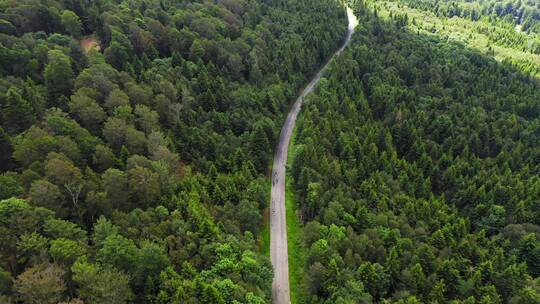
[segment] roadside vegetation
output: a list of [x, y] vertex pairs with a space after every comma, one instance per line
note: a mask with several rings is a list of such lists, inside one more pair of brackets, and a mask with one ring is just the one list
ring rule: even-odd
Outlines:
[[304, 267], [307, 303], [536, 303], [540, 302], [540, 212], [540, 131], [540, 86], [537, 78], [509, 61], [499, 61], [462, 42], [447, 39], [443, 33], [418, 32], [409, 26], [413, 19], [403, 12], [390, 14], [379, 1], [353, 1], [360, 24], [350, 47], [333, 63], [313, 94], [306, 100], [297, 124], [294, 157], [291, 168], [297, 213], [302, 221], [302, 240], [307, 251]]
[[[291, 303], [297, 304], [305, 303], [308, 298], [307, 293], [304, 266], [306, 262], [306, 249], [302, 238], [303, 236], [301, 220], [298, 215], [299, 208], [291, 177], [287, 172], [285, 191], [286, 196], [285, 198], [287, 233], [289, 264], [289, 274]], [[290, 170], [290, 165], [296, 154], [295, 137], [296, 132], [294, 131], [289, 144], [287, 164]]]
[[227, 1], [181, 0], [177, 1], [129, 0], [72, 1], [64, 0], [0, 1], [0, 302], [5, 303], [248, 303], [271, 303], [272, 268], [268, 256], [268, 230], [262, 228], [263, 211], [269, 204], [269, 181], [267, 176], [273, 150], [284, 115], [299, 88], [340, 43], [347, 27], [342, 1], [327, 0]]

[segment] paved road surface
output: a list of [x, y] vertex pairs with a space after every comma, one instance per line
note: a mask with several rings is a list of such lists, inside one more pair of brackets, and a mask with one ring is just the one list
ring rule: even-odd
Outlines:
[[[273, 304], [290, 304], [290, 299], [289, 282], [287, 236], [285, 208], [285, 176], [288, 147], [296, 119], [301, 107], [302, 102], [304, 97], [311, 92], [319, 80], [328, 63], [315, 75], [315, 76], [302, 92], [294, 104], [282, 128], [274, 159], [272, 177], [270, 226], [271, 240], [270, 249], [271, 259], [275, 274], [272, 289]], [[343, 44], [340, 48], [331, 58], [340, 54], [350, 41], [350, 39], [358, 22], [351, 9], [347, 8], [347, 12], [349, 24], [346, 38]]]

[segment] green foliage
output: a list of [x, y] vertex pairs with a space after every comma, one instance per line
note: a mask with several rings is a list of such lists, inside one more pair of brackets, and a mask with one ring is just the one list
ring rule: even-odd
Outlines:
[[34, 122], [35, 118], [35, 114], [33, 113], [33, 109], [30, 102], [24, 99], [21, 95], [17, 90], [18, 89], [12, 87], [6, 92], [5, 97], [4, 107], [2, 109], [2, 119], [7, 132], [14, 134], [26, 130]]
[[[521, 1], [507, 1], [502, 5], [506, 8], [501, 11], [500, 7], [502, 1], [492, 0], [478, 2], [462, 1], [443, 1], [423, 0], [419, 1], [399, 0], [377, 1], [377, 4], [385, 8], [382, 14], [391, 16], [397, 21], [406, 18], [415, 21], [406, 26], [411, 30], [420, 33], [428, 33], [438, 35], [456, 41], [462, 42], [480, 51], [501, 61], [509, 62], [518, 67], [523, 71], [538, 77], [540, 70], [540, 59], [538, 46], [540, 42], [540, 35], [526, 25], [525, 19], [532, 20], [525, 15], [536, 15], [537, 7], [532, 7]], [[493, 9], [498, 6], [497, 10]]]
[[36, 206], [39, 206], [47, 208], [53, 211], [60, 216], [66, 216], [66, 211], [63, 205], [64, 200], [64, 196], [60, 190], [58, 186], [46, 180], [37, 180], [32, 183], [28, 194], [30, 195], [32, 204]]
[[70, 57], [66, 56], [61, 50], [50, 50], [47, 55], [48, 61], [43, 73], [45, 82], [52, 100], [51, 101], [51, 105], [65, 106], [58, 100], [62, 95], [67, 96], [71, 91], [74, 76], [72, 70]]
[[63, 298], [63, 294], [66, 290], [66, 285], [62, 277], [66, 271], [53, 264], [50, 265], [40, 265], [29, 268], [24, 272], [17, 276], [14, 286], [15, 289], [25, 303], [34, 304], [56, 304]]
[[125, 272], [134, 272], [138, 258], [138, 250], [133, 241], [125, 238], [120, 235], [114, 234], [109, 236], [104, 240], [101, 248], [97, 254], [97, 261], [106, 266], [112, 266]]
[[21, 194], [23, 190], [19, 183], [17, 179], [17, 175], [12, 172], [7, 172], [0, 175], [0, 200], [5, 199], [12, 197], [18, 196]]
[[[64, 270], [65, 289], [59, 297], [52, 295], [50, 301], [83, 301], [87, 303], [125, 303], [134, 301], [144, 303], [270, 303], [272, 270], [267, 257], [256, 250], [261, 236], [262, 213], [269, 201], [266, 174], [281, 122], [296, 92], [337, 47], [346, 31], [345, 11], [341, 2], [332, 0], [296, 1], [190, 1], [183, 3], [167, 1], [51, 1], [8, 1], [0, 5], [0, 198], [0, 208], [0, 255], [0, 265], [14, 278], [52, 260]], [[11, 287], [0, 299], [25, 300]]]
[[266, 171], [271, 155], [270, 151], [272, 151], [267, 135], [261, 125], [257, 125], [251, 136], [251, 145], [250, 150], [254, 157], [254, 164], [259, 171]]
[[[315, 280], [319, 280], [319, 275], [310, 273], [307, 277], [304, 268], [307, 256], [307, 251], [303, 242], [302, 241], [302, 228], [296, 212], [298, 207], [296, 199], [292, 191], [286, 191], [286, 210], [287, 232], [287, 237], [289, 257], [288, 259], [289, 267], [289, 277], [291, 288], [291, 301], [297, 303], [301, 303], [308, 299], [305, 286], [305, 282], [312, 279]], [[292, 183], [288, 181], [287, 189], [291, 189]]]
[[8, 135], [2, 127], [0, 127], [0, 170], [4, 171], [9, 169], [13, 160], [12, 159], [13, 149], [12, 144], [10, 140]]
[[43, 231], [46, 236], [56, 239], [57, 238], [64, 238], [80, 242], [81, 243], [86, 243], [87, 236], [85, 231], [75, 224], [71, 222], [54, 218], [50, 218], [45, 221], [43, 225]]
[[11, 290], [13, 283], [13, 278], [12, 278], [10, 273], [1, 268], [0, 269], [0, 293], [3, 294], [8, 294]]
[[0, 222], [3, 224], [8, 223], [11, 219], [12, 216], [16, 216], [16, 214], [23, 211], [28, 209], [29, 207], [27, 203], [23, 200], [15, 198], [11, 198], [0, 201]]
[[74, 12], [69, 10], [65, 10], [62, 14], [61, 16], [61, 20], [62, 24], [64, 27], [66, 32], [75, 38], [79, 38], [81, 34], [82, 26], [80, 19]]
[[491, 19], [499, 18], [510, 23], [520, 25], [524, 31], [535, 33], [540, 33], [538, 10], [538, 4], [532, 1], [500, 0], [492, 0], [475, 2], [459, 0], [457, 1], [453, 0], [451, 1], [447, 0], [438, 2], [431, 0], [412, 1], [408, 0], [400, 0], [410, 5], [423, 9], [428, 9], [434, 11], [437, 15], [441, 15], [450, 18], [456, 16], [470, 19], [475, 21], [487, 16]]
[[132, 293], [129, 287], [129, 277], [116, 269], [104, 269], [97, 265], [89, 263], [85, 257], [81, 257], [75, 262], [71, 268], [73, 275], [73, 279], [78, 286], [77, 291], [79, 296], [87, 303], [101, 303], [105, 304], [126, 303], [132, 298]]
[[379, 2], [356, 1], [355, 8], [361, 22], [351, 46], [329, 68], [315, 93], [307, 97], [297, 123], [296, 148], [290, 170], [298, 205], [296, 212], [304, 222], [302, 233], [303, 245], [308, 249], [304, 267], [306, 287], [310, 294], [305, 303], [511, 303], [534, 301], [538, 297], [536, 254], [538, 243], [538, 172], [538, 134], [531, 132], [540, 126], [538, 112], [539, 85], [537, 80], [509, 63], [502, 63], [439, 36], [408, 31], [402, 15], [389, 14]]
[[60, 264], [65, 265], [69, 267], [81, 256], [85, 255], [86, 251], [81, 245], [81, 244], [75, 241], [62, 238], [61, 238], [51, 241], [50, 254], [56, 263]]

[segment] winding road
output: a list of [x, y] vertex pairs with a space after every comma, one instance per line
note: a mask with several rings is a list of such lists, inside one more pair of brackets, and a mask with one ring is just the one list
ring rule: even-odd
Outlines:
[[281, 131], [274, 158], [272, 174], [271, 204], [270, 223], [270, 249], [271, 261], [275, 272], [272, 288], [272, 296], [274, 304], [290, 304], [287, 234], [285, 202], [285, 177], [288, 148], [294, 126], [304, 98], [307, 95], [312, 91], [321, 78], [322, 74], [332, 59], [340, 54], [349, 43], [355, 28], [358, 23], [357, 19], [350, 8], [347, 8], [348, 24], [348, 30], [347, 35], [342, 45], [332, 56], [308, 84], [297, 99], [287, 117]]

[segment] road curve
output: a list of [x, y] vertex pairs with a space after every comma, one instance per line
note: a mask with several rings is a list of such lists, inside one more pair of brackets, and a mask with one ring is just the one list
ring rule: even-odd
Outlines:
[[329, 62], [335, 57], [338, 56], [349, 43], [355, 28], [358, 23], [357, 19], [350, 8], [347, 8], [348, 23], [349, 22], [347, 35], [342, 45], [314, 77], [305, 88], [295, 102], [285, 121], [281, 131], [274, 158], [272, 174], [271, 204], [270, 221], [270, 239], [271, 237], [270, 250], [271, 260], [274, 270], [274, 278], [272, 288], [272, 296], [274, 304], [290, 304], [290, 299], [288, 261], [287, 230], [286, 225], [285, 194], [285, 178], [288, 147], [297, 117], [301, 107], [304, 97], [312, 91], [320, 79]]

